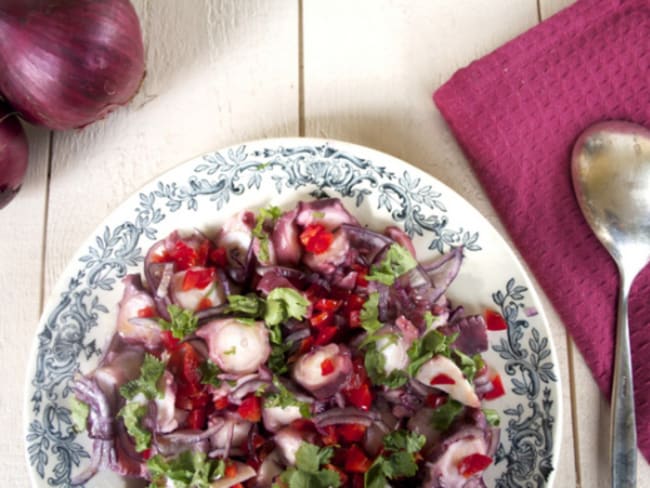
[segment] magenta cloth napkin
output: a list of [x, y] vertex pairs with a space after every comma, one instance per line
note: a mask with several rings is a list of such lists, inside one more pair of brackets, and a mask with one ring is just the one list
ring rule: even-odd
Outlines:
[[[434, 100], [471, 162], [477, 175], [518, 248], [559, 313], [607, 399], [611, 386], [618, 278], [615, 264], [584, 222], [573, 193], [570, 172], [570, 153], [577, 136], [592, 123], [608, 119], [622, 119], [650, 126], [650, 0], [581, 0], [483, 58], [456, 72], [449, 81], [435, 92]], [[639, 445], [646, 459], [650, 460], [650, 266], [646, 268], [634, 283], [630, 300], [631, 332]]]

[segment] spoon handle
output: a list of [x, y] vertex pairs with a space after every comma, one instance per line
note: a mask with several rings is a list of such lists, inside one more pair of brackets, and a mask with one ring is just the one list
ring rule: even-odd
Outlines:
[[621, 273], [621, 283], [619, 295], [614, 367], [611, 404], [611, 417], [610, 428], [611, 442], [610, 449], [612, 484], [612, 488], [634, 488], [636, 484], [636, 434], [634, 396], [628, 319], [628, 297], [631, 283], [625, 275], [625, 273]]

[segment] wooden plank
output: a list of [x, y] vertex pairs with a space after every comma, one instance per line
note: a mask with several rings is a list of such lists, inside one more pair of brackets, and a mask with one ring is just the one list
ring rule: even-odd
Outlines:
[[[431, 101], [431, 93], [457, 69], [484, 55], [538, 23], [538, 6], [536, 1], [506, 0], [498, 2], [485, 2], [480, 0], [427, 2], [368, 0], [352, 2], [334, 0], [327, 2], [304, 1], [304, 98], [306, 135], [342, 139], [380, 149], [408, 161], [430, 173], [456, 190], [488, 218], [502, 234], [506, 234], [453, 137]], [[573, 435], [571, 424], [567, 345], [565, 331], [546, 298], [542, 297], [544, 307], [548, 314], [559, 360], [558, 369], [563, 386], [564, 412], [560, 444], [562, 451], [556, 476], [557, 486], [568, 487], [575, 486]]]
[[142, 89], [131, 103], [83, 130], [55, 134], [53, 148], [51, 201], [46, 254], [46, 296], [75, 250], [113, 208], [150, 179], [185, 160], [210, 150], [251, 139], [270, 136], [297, 135], [298, 101], [297, 91], [298, 65], [297, 2], [256, 0], [244, 2], [233, 0], [193, 1], [191, 5], [173, 0], [138, 0], [135, 4], [140, 16], [145, 38], [147, 75]]
[[[579, 486], [587, 488], [604, 488], [610, 486], [609, 463], [609, 418], [610, 412], [609, 403], [600, 392], [589, 369], [573, 341], [569, 338], [570, 355], [572, 359], [573, 369], [572, 393], [574, 398], [573, 409], [573, 426], [576, 433], [576, 455]], [[540, 12], [543, 20], [550, 16], [573, 4], [576, 0], [540, 0]], [[637, 470], [638, 487], [650, 487], [650, 467], [639, 451], [638, 455]]]
[[23, 187], [13, 201], [0, 212], [0, 227], [4, 230], [0, 246], [2, 305], [0, 309], [0, 322], [2, 329], [0, 340], [0, 369], [3, 373], [2, 387], [0, 391], [0, 423], [3, 427], [0, 445], [0, 471], [5, 486], [28, 486], [29, 482], [25, 467], [24, 438], [23, 424], [19, 421], [26, 378], [24, 365], [27, 363], [41, 308], [42, 251], [46, 215], [50, 134], [48, 130], [26, 127], [29, 141], [29, 165]]

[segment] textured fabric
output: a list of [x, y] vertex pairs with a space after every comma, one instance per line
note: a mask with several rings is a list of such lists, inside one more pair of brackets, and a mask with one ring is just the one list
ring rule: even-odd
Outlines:
[[[581, 0], [485, 57], [460, 70], [434, 94], [434, 100], [463, 148], [516, 245], [558, 311], [604, 394], [609, 398], [613, 360], [618, 280], [615, 264], [591, 232], [581, 214], [573, 193], [570, 172], [570, 153], [577, 136], [591, 124], [602, 120], [622, 119], [650, 126], [650, 0]], [[650, 460], [650, 287], [650, 267], [646, 267], [634, 284], [630, 300], [631, 332], [639, 445], [646, 459]]]

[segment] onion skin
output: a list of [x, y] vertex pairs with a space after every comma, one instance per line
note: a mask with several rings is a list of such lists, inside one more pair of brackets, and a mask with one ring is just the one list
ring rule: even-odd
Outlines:
[[26, 172], [28, 161], [28, 144], [26, 136], [22, 127], [17, 117], [12, 114], [7, 107], [0, 104], [0, 209], [6, 206], [18, 192], [22, 184]]
[[8, 102], [27, 121], [54, 129], [61, 130], [82, 127], [102, 118], [115, 107], [126, 104], [135, 94], [144, 76], [144, 52], [142, 35], [137, 15], [129, 0], [29, 0], [3, 2], [0, 8], [0, 38], [12, 41], [0, 43], [0, 64], [3, 68], [0, 78], [0, 91]]

